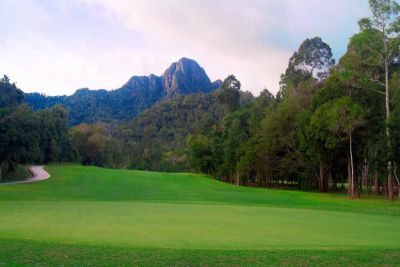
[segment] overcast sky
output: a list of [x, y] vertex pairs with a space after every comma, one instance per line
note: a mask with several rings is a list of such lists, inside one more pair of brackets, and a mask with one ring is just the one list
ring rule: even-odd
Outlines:
[[264, 87], [275, 93], [279, 89], [279, 75], [285, 70], [289, 58], [304, 39], [319, 36], [332, 47], [335, 57], [340, 57], [345, 51], [349, 37], [358, 30], [357, 22], [359, 18], [368, 15], [368, 0], [143, 0], [0, 0], [0, 74], [7, 74], [25, 92], [39, 91], [49, 95], [72, 94], [76, 89], [87, 87], [94, 89], [114, 89], [119, 87], [134, 75], [162, 74], [169, 65], [182, 57], [194, 58], [206, 71], [212, 80], [225, 77], [230, 74], [235, 74], [242, 83], [243, 90], [248, 90], [257, 95]]

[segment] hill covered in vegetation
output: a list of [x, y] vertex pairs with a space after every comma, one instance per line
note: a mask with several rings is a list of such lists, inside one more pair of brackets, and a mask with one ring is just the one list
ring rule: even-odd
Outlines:
[[160, 76], [153, 75], [145, 76], [134, 76], [125, 84], [121, 88], [110, 91], [104, 90], [98, 90], [80, 89], [70, 96], [47, 96], [37, 93], [30, 93], [25, 95], [25, 102], [35, 110], [49, 108], [60, 103], [69, 111], [70, 123], [73, 125], [84, 123], [126, 121], [135, 117], [143, 111], [161, 100], [175, 97], [173, 96], [200, 93], [208, 93], [218, 88], [222, 82], [219, 81], [211, 82], [205, 71], [196, 61], [187, 58], [183, 58], [173, 64]]

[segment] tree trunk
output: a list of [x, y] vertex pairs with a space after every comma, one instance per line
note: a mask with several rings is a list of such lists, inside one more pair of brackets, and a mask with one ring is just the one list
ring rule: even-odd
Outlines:
[[332, 176], [332, 172], [333, 171], [329, 170], [328, 177], [328, 187], [331, 192], [335, 191], [335, 187], [336, 187], [334, 182], [333, 181]]
[[379, 195], [379, 184], [378, 173], [376, 170], [374, 173], [374, 193], [375, 195]]
[[368, 162], [365, 150], [364, 151], [364, 160], [363, 165], [362, 182], [362, 187], [361, 189], [365, 188], [365, 189], [368, 194], [369, 190], [369, 185], [368, 181], [369, 175], [369, 169]]
[[350, 154], [351, 172], [351, 197], [353, 200], [354, 196], [354, 185], [355, 187], [354, 178], [354, 165], [353, 160], [352, 143], [352, 133], [350, 130], [349, 139], [349, 150]]
[[396, 180], [398, 188], [397, 186], [397, 190], [399, 191], [397, 191], [399, 199], [400, 199], [400, 181], [397, 174], [397, 167], [396, 162], [393, 162], [394, 170], [394, 176]]
[[341, 189], [343, 192], [345, 187], [344, 186], [344, 178], [345, 177], [341, 176]]
[[351, 173], [351, 165], [350, 158], [349, 156], [348, 163], [348, 187], [347, 192], [348, 190], [348, 196], [351, 197], [351, 191], [352, 185], [351, 187], [352, 182]]
[[357, 176], [355, 174], [354, 177], [354, 182], [353, 187], [354, 187], [353, 191], [354, 189], [353, 197], [356, 198], [360, 198], [361, 184], [360, 184]]
[[[389, 63], [388, 52], [385, 27], [384, 29], [383, 27], [384, 40], [385, 60], [385, 91], [386, 113], [386, 119], [388, 120], [390, 116], [391, 109], [390, 108], [390, 97], [389, 76]], [[388, 175], [387, 181], [388, 189], [388, 199], [393, 202], [393, 164], [391, 158], [389, 157], [388, 163], [387, 165]], [[386, 122], [387, 149], [388, 149], [389, 156], [390, 156], [391, 156], [391, 145], [390, 136], [391, 138], [389, 126]]]
[[388, 171], [389, 173], [387, 181], [388, 193], [388, 198], [391, 202], [392, 201], [394, 200], [393, 187], [393, 174], [391, 161], [389, 161], [388, 166]]
[[388, 196], [388, 192], [387, 181], [386, 178], [383, 183], [383, 194], [386, 198]]
[[320, 166], [319, 181], [319, 192], [323, 192], [325, 191], [324, 188], [325, 190], [324, 185], [324, 169], [321, 163]]

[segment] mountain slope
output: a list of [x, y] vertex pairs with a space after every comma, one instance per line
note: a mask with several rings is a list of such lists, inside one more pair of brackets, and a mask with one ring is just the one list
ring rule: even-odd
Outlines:
[[120, 88], [112, 91], [102, 90], [79, 89], [72, 96], [46, 96], [36, 93], [25, 94], [25, 102], [32, 106], [34, 110], [46, 108], [59, 104], [64, 105], [70, 112], [70, 121], [73, 126], [82, 123], [92, 123], [98, 121], [107, 122], [128, 120], [135, 117], [143, 111], [163, 99], [174, 97], [178, 95], [183, 95], [197, 93], [207, 93], [212, 91], [220, 86], [221, 81], [217, 81], [212, 83], [204, 70], [196, 61], [187, 58], [183, 58], [173, 64], [160, 76], [153, 75], [145, 76], [134, 76], [125, 84]]
[[218, 103], [216, 93], [206, 93], [186, 95], [179, 95], [173, 98], [163, 100], [140, 114], [130, 122], [120, 127], [117, 135], [120, 140], [123, 141], [125, 149], [124, 153], [129, 156], [131, 167], [136, 169], [153, 170], [181, 171], [190, 169], [187, 158], [187, 137], [191, 134], [196, 134], [217, 124], [221, 121], [225, 113], [223, 107]]

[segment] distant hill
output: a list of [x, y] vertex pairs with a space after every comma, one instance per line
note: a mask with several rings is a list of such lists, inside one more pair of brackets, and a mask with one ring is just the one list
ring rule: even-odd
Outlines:
[[59, 104], [63, 105], [70, 111], [70, 124], [75, 125], [82, 123], [125, 121], [130, 120], [149, 107], [164, 99], [172, 98], [178, 95], [183, 95], [199, 93], [208, 93], [220, 87], [222, 81], [211, 82], [208, 76], [204, 70], [196, 61], [182, 57], [178, 62], [173, 63], [161, 76], [152, 75], [146, 76], [134, 76], [125, 84], [121, 88], [110, 91], [104, 90], [98, 90], [80, 89], [70, 96], [47, 96], [37, 93], [29, 93], [25, 95], [25, 102], [35, 110], [47, 108]]

